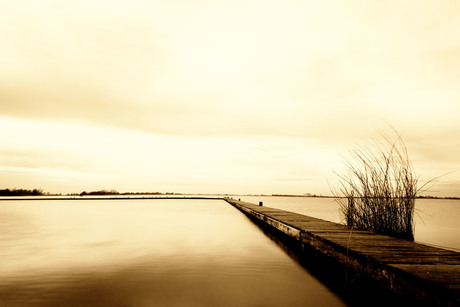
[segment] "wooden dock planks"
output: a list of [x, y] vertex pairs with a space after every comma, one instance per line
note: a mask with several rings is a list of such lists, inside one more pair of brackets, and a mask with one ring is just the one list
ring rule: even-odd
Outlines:
[[226, 198], [226, 201], [253, 218], [294, 238], [302, 244], [312, 247], [324, 255], [353, 268], [358, 272], [363, 273], [376, 280], [389, 289], [403, 296], [428, 305], [439, 306], [460, 306], [460, 253], [365, 231], [359, 230], [343, 225], [299, 214]]

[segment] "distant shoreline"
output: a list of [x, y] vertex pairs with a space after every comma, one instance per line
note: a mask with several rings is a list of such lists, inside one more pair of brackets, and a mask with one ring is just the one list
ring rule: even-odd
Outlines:
[[[82, 196], [78, 195], [54, 195], [50, 194], [46, 195], [0, 195], [0, 201], [11, 200], [132, 200], [155, 199], [190, 199], [213, 200], [222, 200], [226, 197], [282, 197], [315, 198], [339, 198], [341, 197], [322, 195], [287, 195], [275, 194], [271, 195], [261, 194], [189, 194], [178, 194], [180, 193], [172, 194], [135, 194], [129, 193], [125, 194], [121, 194], [93, 195], [89, 196], [89, 195]], [[447, 197], [425, 196], [419, 196], [415, 199], [425, 199], [448, 200], [460, 200], [460, 197]], [[194, 195], [196, 196], [189, 196]]]
[[142, 200], [163, 199], [187, 199], [191, 200], [195, 199], [200, 200], [223, 200], [223, 197], [198, 197], [200, 196], [195, 197], [183, 196], [184, 197], [176, 196], [142, 197], [137, 196], [133, 197], [114, 197], [107, 194], [107, 197], [101, 196], [103, 197], [91, 197], [69, 196], [54, 196], [56, 197], [50, 196], [41, 197], [33, 196], [35, 197], [27, 196], [1, 196], [0, 201], [17, 200]]

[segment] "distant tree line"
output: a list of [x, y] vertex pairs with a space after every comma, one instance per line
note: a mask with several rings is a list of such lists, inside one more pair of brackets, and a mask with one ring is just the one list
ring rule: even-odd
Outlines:
[[[123, 195], [161, 195], [164, 193], [158, 192], [127, 192], [123, 193]], [[176, 193], [168, 192], [163, 194], [170, 194], [168, 195], [174, 194]]]
[[455, 199], [460, 199], [460, 197], [448, 197], [434, 196], [428, 195], [424, 196], [422, 195], [418, 195], [417, 198], [424, 199], [452, 199], [457, 200]]
[[105, 195], [119, 195], [120, 193], [118, 191], [114, 190], [101, 190], [97, 191], [93, 191], [89, 192], [84, 191], [80, 193], [80, 196], [84, 196], [88, 195], [92, 196]]
[[[90, 192], [84, 191], [79, 194], [81, 196], [91, 196], [112, 195], [182, 195], [182, 193], [166, 192], [167, 193], [155, 192], [125, 192], [121, 193], [115, 190], [107, 190], [103, 189], [105, 190], [92, 191]], [[79, 195], [77, 194], [70, 194], [73, 195]]]
[[299, 194], [271, 194], [271, 196], [282, 197], [323, 197], [320, 193], [320, 195], [310, 193], [306, 193], [301, 195]]
[[37, 196], [44, 195], [43, 190], [39, 189], [28, 190], [26, 189], [3, 189], [1, 190], [0, 191], [0, 196]]

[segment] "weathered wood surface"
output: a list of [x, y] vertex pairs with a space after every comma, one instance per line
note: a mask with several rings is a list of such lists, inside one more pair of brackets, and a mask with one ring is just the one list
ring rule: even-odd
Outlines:
[[326, 256], [334, 259], [351, 267], [357, 271], [366, 274], [391, 290], [406, 297], [431, 305], [446, 306], [460, 306], [460, 253], [455, 252], [365, 231], [353, 229], [347, 226], [303, 215], [226, 198], [225, 200], [248, 215], [259, 220], [265, 224], [275, 228], [309, 246], [314, 248]]

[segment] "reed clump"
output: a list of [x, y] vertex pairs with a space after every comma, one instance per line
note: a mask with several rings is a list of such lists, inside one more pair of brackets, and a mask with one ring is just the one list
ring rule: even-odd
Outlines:
[[351, 158], [345, 161], [347, 174], [339, 176], [339, 191], [334, 193], [339, 204], [341, 213], [347, 225], [361, 229], [414, 241], [414, 225], [413, 220], [417, 190], [417, 178], [408, 156], [407, 149], [398, 133], [396, 139], [392, 140], [387, 136], [382, 134], [383, 141], [372, 143], [351, 152]]

